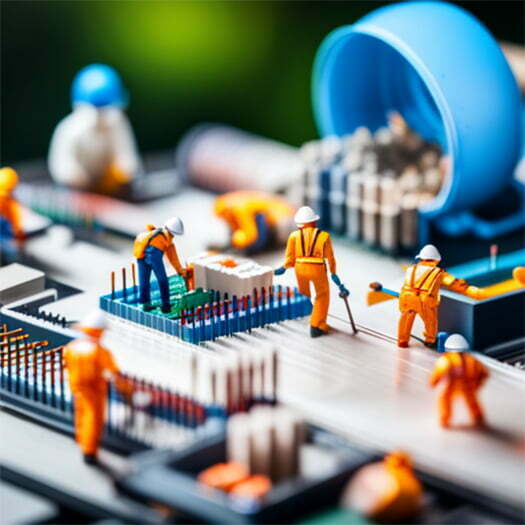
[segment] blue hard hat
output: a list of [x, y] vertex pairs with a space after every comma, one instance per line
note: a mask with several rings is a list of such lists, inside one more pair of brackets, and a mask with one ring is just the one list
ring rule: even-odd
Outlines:
[[96, 107], [111, 106], [119, 106], [124, 107], [127, 103], [127, 95], [121, 81], [120, 77], [115, 69], [107, 65], [101, 64], [91, 64], [78, 72], [73, 81], [71, 90], [72, 102], [74, 104], [82, 102], [90, 104]]

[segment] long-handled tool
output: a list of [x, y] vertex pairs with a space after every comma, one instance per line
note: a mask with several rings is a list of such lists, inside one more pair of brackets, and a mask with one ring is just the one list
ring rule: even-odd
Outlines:
[[[369, 306], [381, 302], [392, 299], [399, 298], [400, 295], [399, 292], [386, 288], [384, 288], [382, 284], [378, 282], [373, 282], [369, 284], [371, 290], [368, 294], [367, 302]], [[424, 340], [412, 334], [411, 333], [411, 337], [424, 344], [425, 344]]]
[[340, 292], [339, 295], [343, 300], [345, 304], [348, 315], [352, 328], [354, 334], [355, 334], [359, 331], [358, 330], [354, 321], [353, 317], [348, 300], [348, 293]]
[[378, 282], [372, 282], [369, 286], [371, 290], [368, 294], [367, 299], [367, 303], [369, 306], [385, 301], [400, 297], [399, 296], [399, 292], [390, 289], [384, 288], [382, 284]]

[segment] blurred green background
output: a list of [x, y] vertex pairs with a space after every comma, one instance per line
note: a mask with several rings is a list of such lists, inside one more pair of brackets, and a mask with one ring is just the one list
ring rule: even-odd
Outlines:
[[[129, 114], [142, 152], [173, 147], [184, 132], [194, 124], [204, 121], [224, 122], [296, 145], [316, 136], [310, 101], [310, 77], [312, 62], [320, 42], [329, 31], [341, 25], [351, 23], [364, 14], [386, 2], [327, 2], [119, 1], [1, 1], [1, 165], [45, 156], [54, 125], [70, 111], [69, 90], [72, 78], [81, 67], [93, 62], [109, 63], [119, 71], [130, 94]], [[481, 19], [499, 39], [520, 42], [524, 32], [524, 2], [462, 2], [463, 6]]]

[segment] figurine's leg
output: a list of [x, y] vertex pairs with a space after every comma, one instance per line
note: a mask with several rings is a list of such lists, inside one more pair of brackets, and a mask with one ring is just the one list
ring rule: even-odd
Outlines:
[[438, 398], [438, 402], [439, 422], [442, 427], [448, 427], [452, 413], [452, 407], [453, 389], [447, 386], [441, 393]]
[[311, 319], [311, 326], [316, 327], [324, 331], [328, 331], [329, 327], [326, 322], [328, 313], [330, 298], [330, 292], [328, 279], [324, 265], [316, 265], [319, 266], [319, 270], [316, 269], [316, 274], [313, 282], [316, 294]]
[[438, 313], [437, 306], [429, 306], [423, 302], [422, 306], [421, 315], [424, 325], [424, 338], [425, 344], [430, 345], [434, 345], [436, 341], [437, 337], [438, 325]]
[[153, 270], [157, 279], [160, 293], [161, 297], [162, 307], [163, 310], [169, 311], [170, 307], [169, 286], [168, 278], [166, 272], [164, 265], [163, 260], [162, 252], [159, 251], [159, 255], [152, 257], [152, 262]]
[[397, 343], [398, 347], [404, 348], [408, 347], [409, 340], [410, 336], [416, 313], [414, 310], [402, 310], [401, 313], [398, 325], [398, 332]]
[[150, 303], [150, 279], [152, 270], [150, 265], [145, 262], [144, 259], [137, 259], [138, 270], [139, 276], [139, 302], [142, 304], [146, 304]]
[[477, 400], [476, 393], [466, 386], [463, 390], [463, 395], [472, 419], [475, 424], [484, 424], [484, 418], [482, 410]]

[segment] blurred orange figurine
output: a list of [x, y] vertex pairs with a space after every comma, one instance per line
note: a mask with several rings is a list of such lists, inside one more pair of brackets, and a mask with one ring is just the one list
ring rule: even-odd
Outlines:
[[420, 316], [424, 324], [424, 345], [434, 349], [436, 344], [438, 325], [438, 310], [440, 299], [439, 290], [446, 272], [438, 266], [441, 259], [439, 252], [434, 245], [425, 245], [417, 256], [418, 262], [408, 267], [406, 271], [404, 284], [399, 295], [399, 307], [401, 314], [398, 325], [398, 334], [397, 343], [400, 348], [407, 348], [416, 314]]
[[105, 411], [107, 396], [107, 380], [116, 379], [119, 370], [110, 352], [99, 343], [106, 327], [105, 317], [101, 311], [93, 311], [75, 327], [86, 335], [69, 343], [64, 349], [64, 363], [67, 368], [70, 388], [74, 399], [75, 429], [75, 437], [84, 455], [84, 461], [89, 464], [95, 464], [97, 460], [97, 454], [105, 420]]
[[23, 240], [24, 236], [21, 219], [21, 205], [17, 202], [13, 196], [13, 192], [19, 181], [18, 175], [15, 170], [9, 167], [0, 169], [0, 238], [9, 239], [14, 237], [20, 244]]
[[446, 339], [445, 346], [446, 352], [437, 360], [429, 382], [433, 389], [438, 383], [443, 382], [444, 386], [438, 398], [438, 407], [441, 426], [448, 428], [452, 414], [452, 404], [454, 397], [463, 396], [474, 424], [484, 425], [484, 416], [476, 395], [479, 388], [483, 385], [489, 374], [485, 367], [469, 353], [469, 345], [465, 338], [459, 334], [453, 334]]
[[326, 267], [327, 262], [330, 271], [332, 280], [339, 288], [341, 297], [348, 296], [349, 292], [341, 282], [336, 273], [336, 262], [329, 233], [316, 228], [317, 221], [321, 218], [311, 207], [303, 206], [296, 213], [294, 219], [299, 229], [290, 234], [287, 244], [284, 265], [274, 270], [274, 275], [281, 275], [289, 268], [294, 267], [300, 294], [311, 297], [310, 287], [312, 283], [316, 293], [310, 323], [310, 337], [317, 337], [327, 334], [329, 330], [327, 319], [330, 300], [330, 290]]
[[274, 241], [285, 244], [288, 234], [293, 230], [293, 220], [294, 208], [283, 199], [267, 193], [255, 191], [238, 191], [227, 193], [217, 198], [214, 205], [214, 212], [216, 216], [224, 220], [231, 230], [231, 246], [239, 250], [253, 252], [259, 251], [265, 248]]
[[411, 519], [422, 509], [423, 489], [421, 484], [414, 473], [410, 456], [403, 452], [397, 451], [385, 456], [383, 461], [366, 465], [359, 470], [352, 478], [343, 492], [342, 501], [343, 506], [347, 507], [375, 521], [388, 523]]

